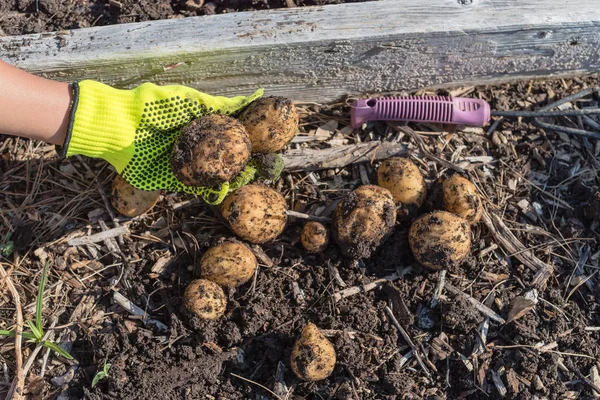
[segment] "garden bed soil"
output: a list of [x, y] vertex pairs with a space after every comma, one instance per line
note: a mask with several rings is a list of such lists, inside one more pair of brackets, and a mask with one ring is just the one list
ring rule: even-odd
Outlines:
[[[11, 269], [25, 305], [33, 302], [43, 258], [52, 262], [45, 306], [46, 321], [57, 314], [63, 343], [74, 340], [71, 351], [79, 366], [72, 380], [58, 388], [50, 379], [65, 374], [70, 364], [52, 356], [44, 379], [27, 387], [42, 398], [131, 399], [223, 399], [274, 398], [268, 389], [287, 399], [500, 399], [498, 378], [511, 399], [593, 397], [590, 378], [600, 356], [598, 301], [600, 294], [594, 273], [598, 266], [598, 155], [600, 147], [595, 141], [544, 132], [524, 122], [506, 120], [491, 133], [473, 127], [452, 133], [452, 127], [417, 125], [429, 153], [464, 167], [482, 194], [488, 212], [500, 216], [522, 244], [555, 270], [545, 286], [537, 288], [539, 302], [519, 319], [505, 323], [489, 321], [466, 300], [445, 289], [436, 306], [431, 304], [442, 273], [427, 270], [414, 261], [407, 242], [408, 225], [402, 224], [373, 257], [355, 263], [343, 257], [334, 243], [322, 254], [308, 255], [299, 243], [303, 220], [292, 218], [283, 235], [273, 242], [254, 249], [262, 262], [255, 280], [228, 293], [227, 314], [217, 321], [200, 321], [184, 310], [182, 296], [187, 283], [198, 276], [198, 260], [212, 242], [230, 234], [213, 211], [187, 196], [166, 193], [151, 213], [133, 220], [120, 219], [131, 231], [119, 246], [126, 260], [100, 243], [93, 258], [89, 248], [67, 246], [69, 236], [97, 232], [100, 218], [111, 226], [112, 217], [99, 192], [107, 193], [113, 174], [103, 161], [80, 158], [57, 161], [48, 147], [10, 138], [2, 140], [1, 206], [3, 222], [0, 238], [13, 230], [14, 253], [1, 261]], [[534, 272], [503, 248], [483, 222], [473, 226], [473, 249], [464, 263], [446, 270], [445, 282], [476, 298], [506, 320], [518, 297], [531, 290]], [[361, 183], [376, 182], [375, 163], [313, 173], [289, 173], [272, 185], [283, 193], [291, 210], [328, 216], [337, 200]], [[405, 143], [430, 184], [445, 170], [440, 164], [422, 154], [414, 140], [382, 123], [371, 123], [358, 133], [344, 130], [349, 124], [349, 109], [343, 105], [300, 105], [302, 138], [335, 124], [346, 134], [312, 146], [325, 148], [339, 141], [398, 140]], [[458, 89], [452, 93], [488, 99], [496, 109], [535, 108], [598, 82], [597, 77]], [[322, 382], [302, 382], [291, 373], [289, 358], [294, 341], [309, 320], [325, 332], [336, 349], [338, 362], [332, 375]], [[165, 332], [124, 311], [112, 301], [115, 289], [168, 328]], [[331, 296], [350, 286], [360, 286], [395, 273], [402, 277], [377, 289], [335, 301]], [[411, 349], [385, 310], [389, 304], [426, 361], [427, 374], [410, 353]], [[0, 291], [0, 329], [12, 325], [15, 311], [9, 294], [3, 287]], [[12, 339], [0, 341], [0, 355], [13, 371]], [[112, 365], [109, 377], [91, 389], [92, 379], [106, 361]], [[488, 326], [485, 346], [476, 352], [484, 324]], [[582, 276], [574, 272], [578, 263], [583, 265]], [[29, 374], [39, 376], [39, 362]]]

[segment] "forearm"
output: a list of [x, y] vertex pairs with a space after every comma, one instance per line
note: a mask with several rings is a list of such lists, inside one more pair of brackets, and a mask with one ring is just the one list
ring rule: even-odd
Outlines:
[[69, 118], [69, 113], [72, 93], [69, 84], [46, 79], [35, 76], [0, 61], [0, 133], [44, 141], [53, 144], [63, 145]]

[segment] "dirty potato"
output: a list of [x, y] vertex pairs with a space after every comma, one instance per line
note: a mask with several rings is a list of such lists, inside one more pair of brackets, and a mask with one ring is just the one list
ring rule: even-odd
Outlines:
[[389, 190], [397, 204], [398, 208], [397, 212], [399, 219], [406, 219], [414, 217], [425, 201], [427, 193], [427, 188], [425, 180], [418, 167], [411, 161], [407, 158], [395, 157], [383, 161], [377, 171], [378, 179], [378, 185]]
[[250, 104], [242, 113], [239, 117], [239, 121], [244, 125], [250, 137], [252, 145], [252, 151], [255, 153], [269, 153], [281, 151], [293, 138], [296, 134], [298, 127], [299, 117], [296, 108], [289, 99], [283, 97], [271, 96], [261, 98]]
[[201, 319], [216, 319], [222, 316], [226, 309], [226, 297], [221, 287], [214, 282], [204, 279], [199, 279], [191, 282], [187, 287], [184, 293], [184, 303], [187, 309], [192, 312]]
[[222, 215], [237, 236], [252, 243], [260, 244], [274, 239], [283, 232], [287, 221], [287, 210], [285, 201], [282, 195], [276, 191], [265, 186], [254, 184], [249, 184], [233, 192], [226, 197], [221, 206]]
[[308, 323], [303, 329], [299, 338], [296, 342], [292, 350], [291, 359], [291, 367], [296, 376], [305, 381], [316, 381], [325, 379], [333, 372], [336, 362], [336, 355], [334, 347], [331, 343], [319, 330], [313, 323]]
[[327, 228], [322, 224], [318, 222], [314, 221], [310, 221], [306, 223], [303, 229], [301, 237], [301, 242], [304, 248], [310, 253], [317, 253], [321, 252], [325, 250], [328, 244], [329, 240], [329, 234]]
[[455, 174], [447, 178], [443, 178], [436, 183], [436, 189], [437, 195], [432, 196], [437, 198], [437, 208], [454, 213], [466, 219], [471, 224], [477, 223], [481, 218], [483, 211], [483, 206], [480, 197], [474, 184], [464, 177], [458, 174]]
[[415, 220], [412, 224], [409, 231], [409, 241], [410, 247], [417, 261], [427, 267], [435, 270], [439, 270], [461, 263], [470, 252], [471, 244], [471, 232], [469, 224], [466, 220], [455, 214], [445, 211], [435, 211], [424, 215]]
[[210, 248], [205, 252], [200, 261], [200, 269], [201, 277], [214, 282], [221, 286], [232, 287], [237, 287], [247, 282], [254, 276], [257, 266], [257, 260], [253, 253], [245, 244], [235, 241], [226, 241]]
[[151, 210], [157, 202], [160, 196], [161, 190], [149, 191], [137, 189], [128, 183], [121, 176], [117, 175], [113, 181], [111, 193], [111, 204], [119, 213], [127, 217], [135, 217], [143, 214]]
[[171, 161], [172, 170], [178, 180], [189, 186], [213, 186], [230, 180], [243, 170], [250, 159], [252, 146], [248, 135], [243, 125], [233, 118], [225, 115], [211, 114], [194, 120], [182, 130], [174, 146]]
[[337, 207], [332, 222], [332, 231], [333, 237], [340, 247], [341, 252], [346, 256], [354, 258], [365, 258], [370, 256], [373, 251], [387, 239], [392, 232], [396, 218], [396, 209], [394, 200], [389, 190], [375, 185], [367, 185], [360, 187], [344, 197]]

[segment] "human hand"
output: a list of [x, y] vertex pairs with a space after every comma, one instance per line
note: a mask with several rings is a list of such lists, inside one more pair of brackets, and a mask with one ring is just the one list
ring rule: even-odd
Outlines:
[[232, 182], [226, 182], [214, 188], [188, 186], [179, 181], [172, 172], [170, 159], [174, 143], [183, 127], [199, 116], [214, 113], [234, 115], [263, 94], [262, 89], [247, 97], [239, 96], [231, 98], [207, 95], [194, 89], [179, 85], [161, 86], [145, 83], [131, 90], [120, 90], [95, 81], [86, 80], [73, 85], [74, 94], [69, 126], [62, 150], [63, 156], [82, 155], [104, 159], [109, 162], [126, 181], [138, 189], [180, 191], [201, 196], [209, 204], [219, 204], [231, 189], [241, 187], [253, 179], [256, 172], [257, 163], [252, 161]]

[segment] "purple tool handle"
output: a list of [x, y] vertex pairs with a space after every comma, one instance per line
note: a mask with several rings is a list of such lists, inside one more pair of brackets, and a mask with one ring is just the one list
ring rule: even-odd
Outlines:
[[490, 108], [488, 103], [483, 100], [467, 98], [457, 98], [438, 96], [402, 96], [400, 97], [392, 97], [376, 98], [354, 101], [352, 105], [351, 118], [353, 128], [358, 128], [365, 122], [373, 120], [387, 120], [440, 123], [476, 126], [483, 126], [490, 120]]

